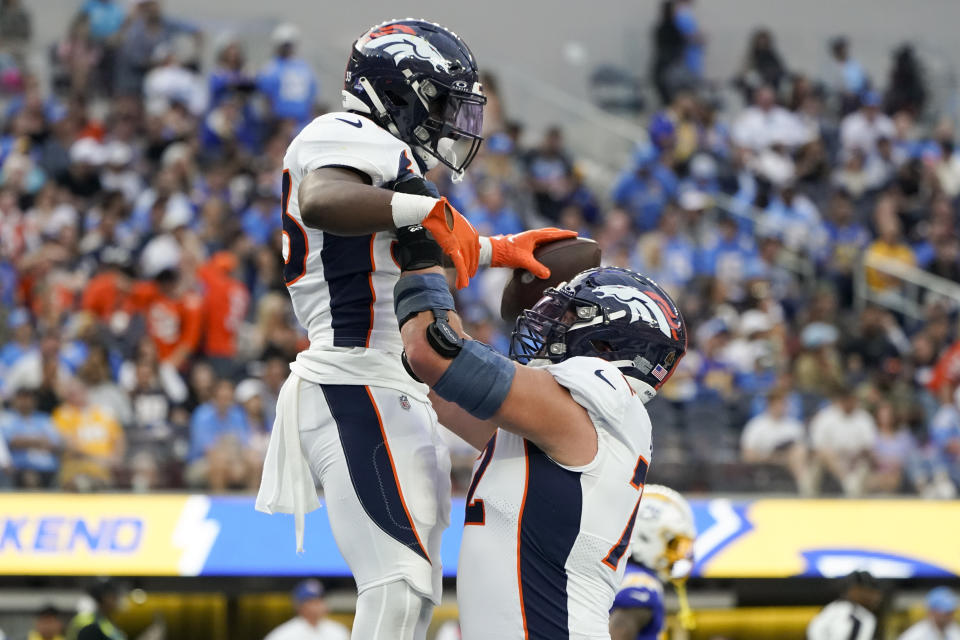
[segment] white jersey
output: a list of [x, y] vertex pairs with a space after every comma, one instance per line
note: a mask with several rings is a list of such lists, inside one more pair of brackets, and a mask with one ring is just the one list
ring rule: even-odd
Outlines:
[[859, 605], [847, 600], [838, 600], [827, 605], [809, 624], [806, 632], [808, 640], [868, 640], [873, 638], [876, 625], [876, 618], [870, 611]]
[[282, 188], [284, 277], [298, 321], [308, 330], [310, 349], [300, 354], [290, 368], [300, 377], [316, 383], [365, 384], [397, 388], [425, 397], [426, 388], [412, 381], [399, 362], [402, 344], [393, 307], [393, 289], [401, 271], [393, 253], [397, 238], [392, 231], [356, 236], [340, 236], [305, 226], [299, 212], [298, 193], [301, 180], [311, 171], [324, 167], [348, 167], [369, 177], [372, 186], [391, 189], [396, 182], [421, 173], [409, 146], [364, 116], [353, 113], [337, 112], [320, 116], [307, 125], [291, 143], [285, 156]]
[[960, 640], [960, 625], [952, 621], [942, 632], [928, 617], [916, 623], [899, 636], [898, 640]]
[[598, 452], [593, 462], [577, 468], [557, 464], [531, 441], [499, 429], [477, 461], [467, 498], [466, 519], [458, 570], [458, 599], [464, 640], [608, 639], [608, 614], [624, 573], [628, 547], [651, 453], [651, 425], [646, 409], [617, 368], [599, 358], [577, 357], [546, 368], [588, 413], [598, 433]]
[[341, 624], [327, 619], [320, 620], [316, 626], [311, 625], [305, 618], [297, 616], [277, 627], [266, 636], [264, 640], [349, 640], [350, 636], [349, 630]]

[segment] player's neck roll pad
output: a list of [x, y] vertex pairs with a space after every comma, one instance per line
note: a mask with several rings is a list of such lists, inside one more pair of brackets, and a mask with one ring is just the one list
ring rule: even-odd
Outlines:
[[432, 388], [442, 398], [456, 404], [478, 419], [487, 420], [495, 415], [507, 397], [515, 374], [515, 367], [514, 363], [485, 344], [479, 341], [467, 340], [442, 376]]
[[[438, 311], [455, 310], [454, 301], [444, 276], [437, 273], [407, 275], [399, 279], [394, 289], [394, 304], [395, 312], [401, 327], [414, 316], [423, 311], [432, 310], [436, 318]], [[445, 313], [439, 314], [445, 318]]]

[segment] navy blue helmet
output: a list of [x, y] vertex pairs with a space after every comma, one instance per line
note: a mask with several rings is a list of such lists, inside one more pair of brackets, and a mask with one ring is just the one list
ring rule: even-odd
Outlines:
[[601, 267], [583, 271], [568, 282], [547, 290], [540, 300], [517, 319], [511, 342], [510, 354], [513, 359], [525, 364], [533, 360], [545, 360], [556, 363], [577, 356], [598, 357], [615, 364], [645, 401], [650, 399], [675, 370], [686, 349], [687, 337], [685, 322], [675, 304], [666, 292], [649, 278], [626, 269], [611, 267]]
[[343, 94], [345, 109], [368, 114], [374, 121], [411, 146], [428, 168], [439, 162], [459, 173], [466, 169], [480, 148], [483, 109], [486, 101], [480, 85], [478, 68], [470, 49], [455, 33], [437, 24], [416, 19], [387, 21], [368, 30], [353, 45], [346, 69]]

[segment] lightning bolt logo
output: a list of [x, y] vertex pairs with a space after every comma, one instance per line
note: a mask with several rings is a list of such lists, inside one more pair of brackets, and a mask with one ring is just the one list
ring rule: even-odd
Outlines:
[[220, 530], [220, 524], [213, 520], [206, 518], [210, 508], [210, 499], [206, 496], [195, 495], [188, 497], [173, 533], [173, 546], [182, 551], [178, 567], [181, 576], [196, 576], [201, 572]]

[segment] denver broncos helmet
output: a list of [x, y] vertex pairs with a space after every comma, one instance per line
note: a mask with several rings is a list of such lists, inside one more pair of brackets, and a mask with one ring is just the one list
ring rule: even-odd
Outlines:
[[343, 95], [343, 109], [365, 114], [412, 147], [427, 169], [440, 162], [459, 174], [470, 164], [480, 147], [483, 109], [486, 102], [479, 81], [479, 73], [473, 54], [460, 37], [438, 24], [416, 19], [390, 20], [372, 27], [354, 42], [346, 68]]
[[583, 271], [568, 282], [546, 290], [543, 297], [517, 319], [511, 341], [510, 356], [523, 364], [533, 361], [559, 362], [577, 356], [598, 357], [611, 362], [618, 367], [644, 402], [649, 401], [672, 374], [685, 352], [687, 340], [685, 323], [674, 302], [662, 288], [650, 279], [626, 269], [611, 267], [601, 267]]

